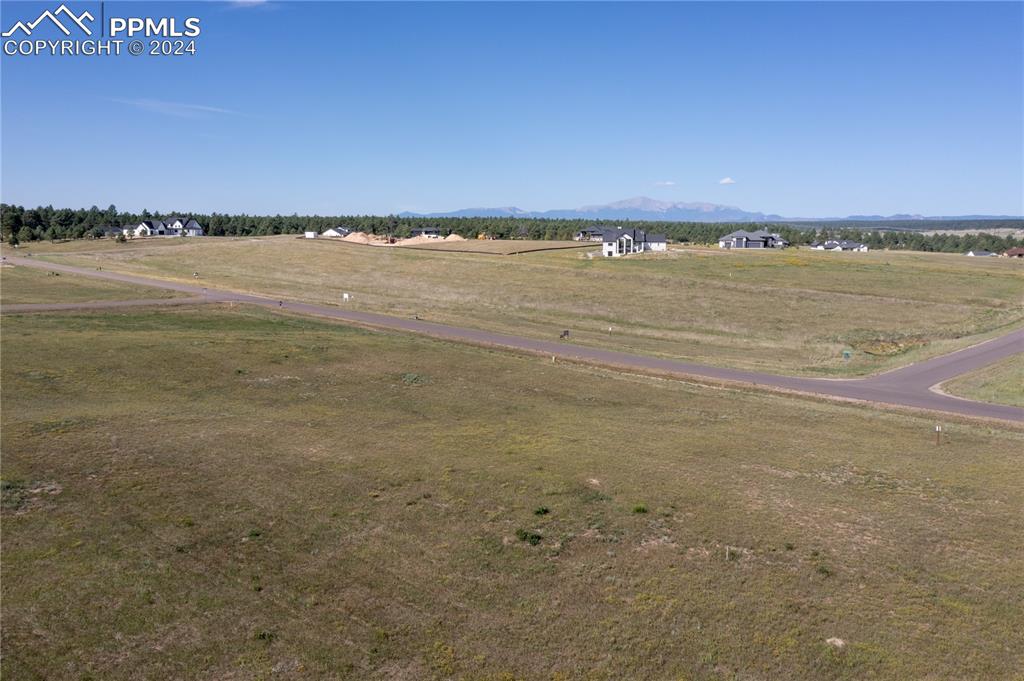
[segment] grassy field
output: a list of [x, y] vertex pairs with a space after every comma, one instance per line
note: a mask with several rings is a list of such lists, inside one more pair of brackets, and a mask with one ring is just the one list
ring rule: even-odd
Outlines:
[[452, 252], [461, 252], [502, 255], [510, 255], [529, 252], [589, 248], [599, 248], [601, 244], [585, 243], [573, 241], [515, 240], [487, 240], [447, 241], [439, 240], [432, 243], [425, 243], [402, 247], [424, 250]]
[[137, 286], [67, 274], [53, 275], [44, 271], [8, 265], [0, 268], [0, 304], [86, 302], [112, 300], [147, 299], [179, 297], [179, 293], [162, 289]]
[[4, 316], [2, 328], [3, 678], [702, 679], [1012, 678], [1024, 665], [1024, 435], [1017, 429], [946, 422], [947, 443], [933, 446], [933, 420], [855, 407], [626, 375], [407, 336], [372, 332], [250, 309], [198, 308]]
[[986, 402], [1024, 407], [1024, 354], [1019, 354], [971, 374], [957, 378], [942, 385], [944, 391], [957, 396]]
[[[870, 373], [951, 351], [1020, 324], [1023, 320], [1024, 270], [1019, 262], [941, 254], [879, 252], [848, 254], [802, 251], [748, 253], [693, 249], [621, 259], [594, 257], [577, 249], [498, 258], [397, 248], [365, 248], [284, 237], [238, 239], [156, 240], [126, 244], [95, 242], [33, 246], [41, 258], [184, 281], [197, 269], [209, 285], [321, 303], [340, 304], [341, 292], [352, 292], [354, 308], [549, 339], [568, 327], [575, 343], [714, 364], [783, 373], [834, 376]], [[853, 351], [849, 363], [842, 359], [843, 350]]]

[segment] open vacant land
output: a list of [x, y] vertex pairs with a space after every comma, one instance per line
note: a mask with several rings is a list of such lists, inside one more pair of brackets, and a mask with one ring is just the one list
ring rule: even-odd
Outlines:
[[574, 241], [514, 240], [475, 240], [453, 241], [436, 240], [414, 245], [413, 248], [427, 250], [504, 255], [553, 250], [589, 248], [599, 247], [601, 244], [585, 243]]
[[1015, 356], [992, 365], [969, 375], [958, 378], [943, 384], [942, 388], [945, 392], [958, 396], [992, 403], [1024, 406], [1024, 353]]
[[250, 309], [208, 307], [3, 317], [3, 678], [325, 678], [925, 678], [1009, 678], [1024, 665], [1024, 475], [1021, 430], [947, 421], [945, 444], [934, 446], [932, 420], [775, 395], [753, 394], [620, 374], [415, 337], [372, 332]]
[[28, 268], [5, 265], [0, 270], [0, 305], [31, 303], [67, 303], [133, 299], [149, 299], [178, 297], [182, 294], [169, 290], [137, 286], [67, 274], [53, 275], [43, 271]]
[[570, 329], [574, 343], [720, 365], [783, 373], [828, 376], [865, 374], [948, 352], [1020, 324], [1023, 319], [1024, 270], [1019, 262], [938, 254], [880, 252], [848, 254], [801, 251], [747, 253], [691, 250], [621, 259], [592, 258], [579, 249], [498, 258], [398, 248], [370, 248], [282, 237], [230, 239], [156, 240], [127, 244], [105, 243], [32, 246], [37, 258], [185, 281], [196, 271], [212, 286], [320, 303], [339, 304], [342, 292], [350, 292], [354, 308], [541, 338], [553, 338], [563, 329]]

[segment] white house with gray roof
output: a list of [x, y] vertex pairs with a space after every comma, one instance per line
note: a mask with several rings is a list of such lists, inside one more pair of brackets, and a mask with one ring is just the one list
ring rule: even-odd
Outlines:
[[341, 226], [336, 226], [323, 231], [319, 236], [330, 237], [344, 237], [350, 234], [351, 230], [345, 227]]
[[646, 252], [663, 252], [667, 250], [667, 240], [665, 234], [650, 234], [638, 229], [629, 229], [618, 228], [604, 230], [602, 234], [602, 255], [606, 257], [619, 257], [625, 255]]
[[846, 251], [867, 252], [870, 248], [865, 244], [850, 240], [827, 240], [823, 242], [814, 241], [810, 244], [810, 248], [816, 250], [839, 251]]
[[193, 218], [172, 217], [166, 220], [146, 220], [130, 228], [126, 228], [126, 233], [129, 229], [131, 234], [137, 237], [148, 236], [206, 236], [203, 227]]

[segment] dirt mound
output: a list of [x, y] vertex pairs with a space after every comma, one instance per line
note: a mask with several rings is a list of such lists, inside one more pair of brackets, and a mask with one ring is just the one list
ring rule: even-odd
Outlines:
[[400, 240], [395, 243], [398, 245], [411, 245], [427, 243], [433, 242], [437, 240], [426, 236], [420, 235], [421, 236], [412, 237]]
[[349, 242], [364, 244], [369, 244], [371, 241], [370, 237], [364, 232], [354, 232], [349, 234], [342, 238], [342, 240]]
[[444, 241], [465, 241], [466, 239], [458, 234], [452, 233], [445, 237], [444, 236]]

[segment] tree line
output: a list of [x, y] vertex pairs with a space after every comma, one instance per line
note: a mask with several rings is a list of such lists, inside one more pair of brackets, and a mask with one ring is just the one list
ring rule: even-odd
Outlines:
[[569, 240], [583, 228], [623, 226], [664, 234], [672, 241], [712, 245], [722, 236], [738, 229], [751, 231], [762, 229], [778, 234], [795, 246], [832, 238], [860, 241], [875, 249], [957, 252], [981, 249], [998, 252], [1024, 244], [1024, 239], [987, 233], [973, 234], [924, 234], [921, 229], [1024, 229], [1024, 220], [993, 220], [931, 221], [924, 225], [920, 220], [886, 226], [886, 230], [865, 222], [791, 224], [783, 223], [724, 223], [596, 220], [495, 217], [432, 218], [397, 216], [261, 216], [241, 214], [152, 213], [147, 210], [137, 213], [119, 211], [113, 204], [105, 208], [73, 209], [48, 206], [27, 209], [21, 206], [0, 204], [0, 225], [3, 239], [9, 243], [103, 237], [107, 228], [138, 225], [143, 220], [167, 218], [171, 216], [194, 217], [204, 228], [207, 236], [260, 236], [320, 231], [340, 225], [351, 230], [403, 238], [419, 227], [436, 227], [444, 234], [454, 233], [471, 240], [479, 235], [502, 239]]

